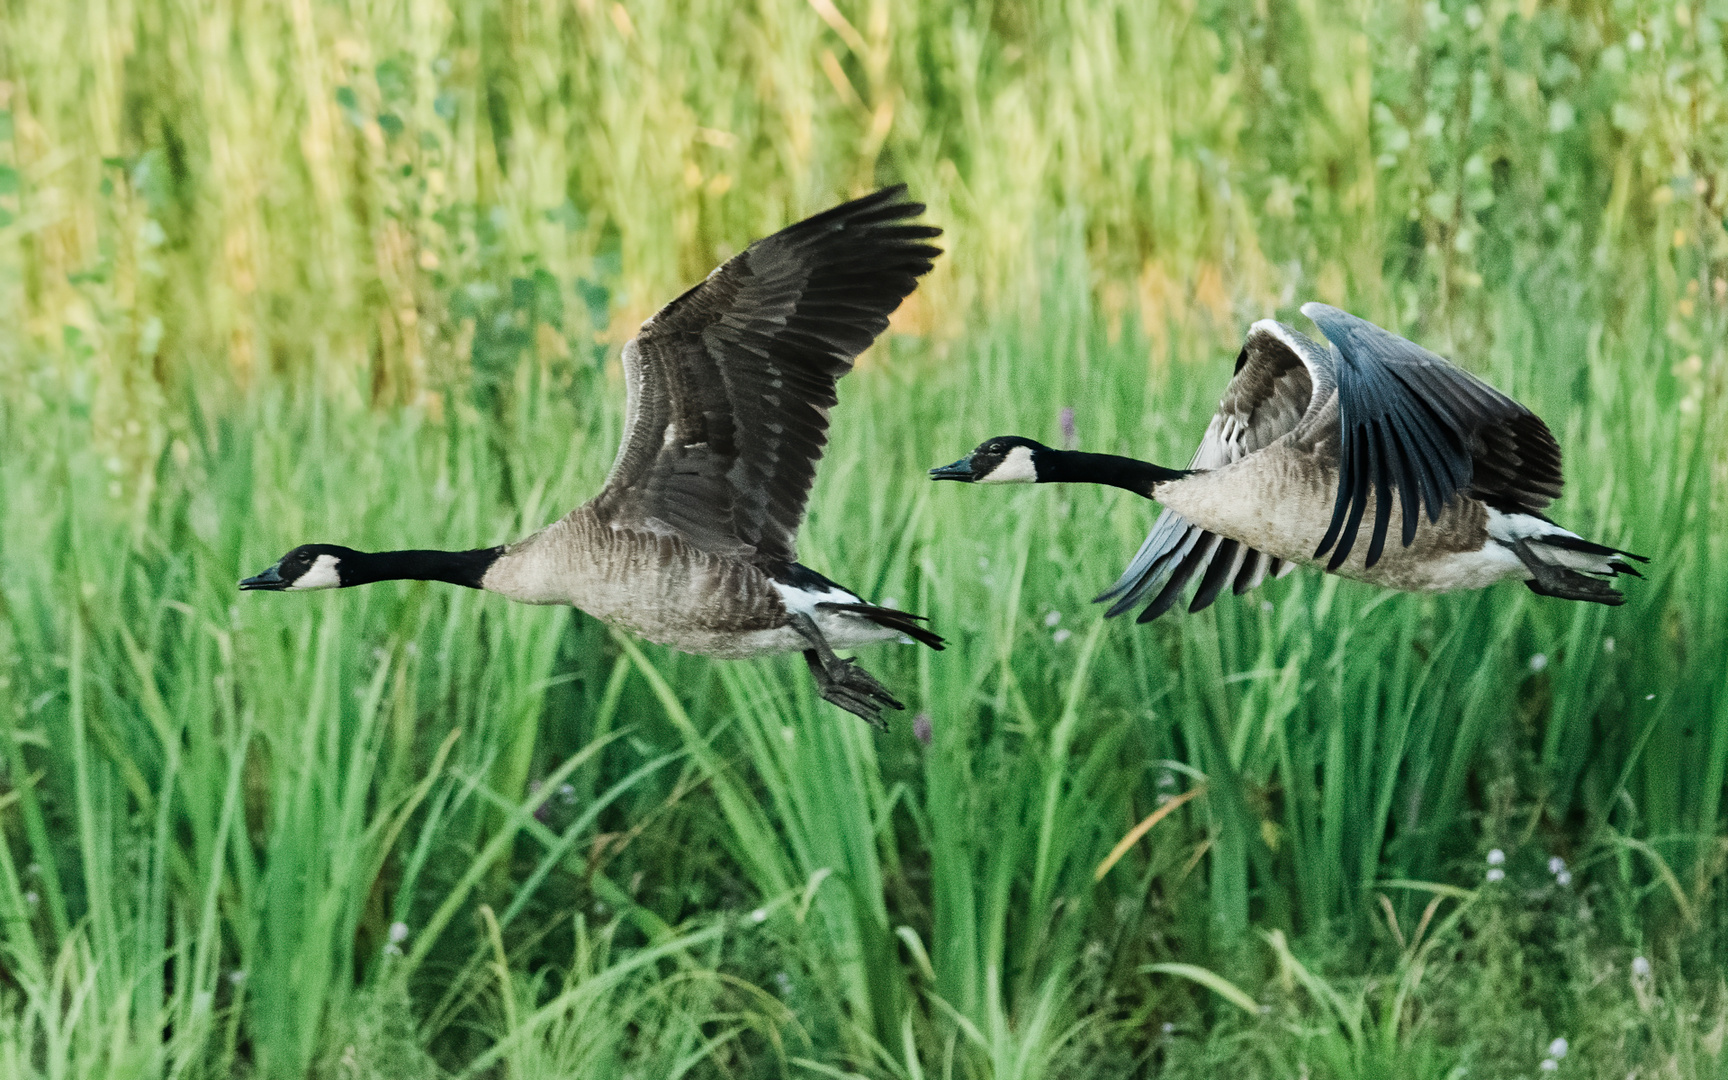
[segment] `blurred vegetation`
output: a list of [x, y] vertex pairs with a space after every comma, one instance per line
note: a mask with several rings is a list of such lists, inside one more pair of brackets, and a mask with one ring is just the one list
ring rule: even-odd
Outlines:
[[[1558, 1069], [1597, 1076], [1719, 1076], [1727, 1017], [1728, 544], [1713, 526], [1727, 508], [1728, 1], [1390, 4], [835, 0], [632, 2], [0, 0], [0, 905], [0, 1074], [20, 1076], [1526, 1076], [1566, 1037]], [[536, 529], [594, 490], [614, 452], [624, 403], [615, 352], [640, 319], [751, 239], [847, 195], [905, 180], [950, 252], [847, 382], [802, 545], [807, 563], [935, 617], [949, 652], [873, 651], [865, 661], [932, 723], [926, 746], [905, 718], [884, 738], [815, 701], [796, 663], [711, 663], [616, 637], [583, 615], [410, 583], [303, 598], [238, 597], [232, 584], [301, 540], [465, 548]], [[936, 491], [921, 471], [1000, 431], [1051, 438], [1071, 405], [1082, 444], [1182, 464], [1206, 422], [1245, 324], [1311, 298], [1341, 304], [1450, 354], [1542, 413], [1568, 452], [1563, 524], [1656, 557], [1621, 609], [1547, 602], [1512, 586], [1444, 598], [1396, 596], [1308, 573], [1153, 627], [1103, 622], [1087, 602], [1133, 552], [1152, 511], [1103, 491]], [[1120, 839], [1179, 799], [1116, 864], [1099, 871]]]

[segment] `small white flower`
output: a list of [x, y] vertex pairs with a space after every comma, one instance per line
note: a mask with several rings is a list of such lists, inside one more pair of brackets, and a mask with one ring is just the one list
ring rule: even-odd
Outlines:
[[1053, 642], [1057, 645], [1061, 645], [1071, 638], [1073, 632], [1066, 628], [1062, 628], [1055, 631], [1052, 636]]
[[749, 917], [752, 922], [759, 923], [764, 922], [769, 915], [765, 908], [757, 908], [751, 912]]
[[1263, 1016], [1268, 1016], [1272, 1014], [1272, 1007], [1268, 1004], [1261, 1004], [1259, 1007], [1259, 1013]]
[[1653, 701], [1656, 695], [1653, 693], [1645, 695], [1644, 700], [1649, 701]]
[[1530, 668], [1533, 672], [1540, 672], [1544, 670], [1548, 664], [1548, 657], [1543, 653], [1536, 653], [1530, 657], [1528, 664]]
[[228, 978], [231, 985], [238, 986], [244, 983], [247, 977], [247, 972], [243, 969], [235, 969], [229, 973]]
[[40, 902], [40, 898], [37, 892], [33, 890], [29, 890], [24, 893], [24, 898], [28, 905], [35, 906]]
[[1169, 770], [1162, 770], [1159, 774], [1156, 780], [1156, 786], [1160, 789], [1171, 789], [1177, 787], [1177, 781], [1174, 773]]
[[1631, 964], [1631, 969], [1634, 976], [1641, 979], [1649, 977], [1651, 973], [1651, 965], [1647, 958], [1643, 956], [1635, 956]]
[[896, 597], [885, 597], [880, 602], [879, 606], [887, 608], [899, 609], [900, 603]]
[[1271, 601], [1267, 600], [1260, 603], [1260, 610], [1264, 613], [1270, 613], [1274, 611], [1274, 605]]
[[1558, 1068], [1558, 1062], [1552, 1058], [1545, 1058], [1540, 1064], [1540, 1069], [1545, 1072], [1555, 1072]]
[[1639, 30], [1634, 30], [1628, 35], [1626, 43], [1629, 50], [1634, 53], [1642, 51], [1646, 44], [1646, 40], [1643, 34]]
[[1569, 1050], [1569, 1044], [1567, 1039], [1563, 1037], [1558, 1037], [1552, 1041], [1548, 1049], [1548, 1056], [1557, 1060], [1565, 1058]]
[[1161, 1026], [1162, 1033], [1167, 1036], [1173, 1034], [1176, 1030], [1176, 1025], [1172, 1022], [1165, 1021]]
[[1564, 858], [1557, 856], [1551, 856], [1547, 863], [1550, 874], [1558, 875], [1566, 870], [1566, 864]]
[[1609, 636], [1604, 638], [1602, 645], [1604, 653], [1612, 654], [1615, 651], [1616, 645], [1615, 637]]
[[1494, 848], [1489, 851], [1486, 858], [1488, 865], [1493, 866], [1500, 866], [1504, 864], [1506, 857], [1504, 851], [1498, 848]]
[[1486, 880], [1490, 883], [1496, 883], [1502, 881], [1505, 876], [1505, 871], [1498, 867], [1492, 867], [1486, 873]]
[[397, 921], [391, 924], [388, 929], [388, 939], [391, 944], [399, 944], [407, 939], [409, 932], [409, 928], [405, 922]]
[[1554, 876], [1557, 884], [1563, 887], [1569, 886], [1572, 881], [1572, 876], [1568, 870], [1562, 870]]
[[1060, 611], [1052, 610], [1044, 617], [1044, 626], [1052, 628], [1057, 626], [1061, 620], [1061, 615]]

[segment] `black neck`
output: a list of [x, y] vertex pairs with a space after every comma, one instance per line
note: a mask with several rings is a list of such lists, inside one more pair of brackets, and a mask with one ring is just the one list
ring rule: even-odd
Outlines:
[[341, 560], [340, 573], [344, 587], [386, 580], [415, 580], [438, 581], [478, 589], [487, 570], [504, 551], [503, 546], [465, 551], [411, 550], [370, 553], [358, 552]]
[[1043, 450], [1037, 456], [1037, 477], [1039, 482], [1066, 482], [1099, 484], [1119, 487], [1150, 498], [1156, 486], [1188, 475], [1186, 471], [1169, 469], [1147, 462], [1121, 456], [1071, 451]]

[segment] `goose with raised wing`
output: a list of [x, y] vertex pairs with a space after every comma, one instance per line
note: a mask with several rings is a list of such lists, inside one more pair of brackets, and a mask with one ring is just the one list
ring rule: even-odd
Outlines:
[[1078, 482], [1118, 486], [1163, 503], [1164, 510], [1124, 574], [1097, 599], [1113, 602], [1108, 614], [1117, 615], [1152, 597], [1137, 621], [1147, 622], [1172, 608], [1192, 581], [1200, 579], [1188, 610], [1208, 607], [1228, 585], [1238, 595], [1302, 565], [1399, 590], [1436, 592], [1483, 587], [1505, 579], [1522, 580], [1537, 594], [1618, 606], [1625, 597], [1607, 582], [1622, 573], [1640, 576], [1629, 561], [1645, 558], [1584, 539], [1553, 522], [1543, 511], [1562, 493], [1561, 451], [1541, 418], [1451, 362], [1369, 322], [1322, 303], [1301, 308], [1330, 341], [1327, 348], [1283, 323], [1265, 319], [1253, 325], [1236, 360], [1235, 373], [1188, 469], [1178, 470], [1119, 456], [1056, 450], [1017, 435], [988, 439], [961, 461], [930, 471], [933, 479], [983, 483]]
[[622, 442], [604, 486], [593, 499], [534, 534], [509, 545], [468, 551], [413, 550], [369, 553], [321, 543], [297, 547], [264, 572], [239, 582], [242, 590], [304, 591], [403, 579], [440, 581], [494, 592], [522, 603], [571, 605], [659, 644], [727, 659], [801, 651], [823, 698], [879, 727], [882, 707], [904, 708], [875, 678], [833, 651], [906, 636], [940, 650], [943, 640], [920, 624], [924, 617], [873, 604], [797, 561], [796, 537], [824, 444], [836, 385], [941, 252], [929, 244], [942, 230], [910, 221], [925, 210], [895, 186], [829, 210], [756, 242], [655, 314], [623, 348], [628, 411]]

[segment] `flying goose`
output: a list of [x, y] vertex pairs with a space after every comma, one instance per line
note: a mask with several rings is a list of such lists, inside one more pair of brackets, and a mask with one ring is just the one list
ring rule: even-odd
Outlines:
[[494, 592], [523, 603], [572, 605], [648, 639], [689, 652], [734, 659], [801, 650], [823, 698], [881, 728], [881, 707], [904, 708], [876, 679], [833, 650], [907, 636], [939, 650], [943, 639], [919, 625], [925, 617], [872, 604], [797, 560], [795, 540], [825, 439], [837, 381], [888, 324], [890, 315], [941, 252], [927, 243], [942, 230], [907, 222], [925, 210], [898, 186], [840, 205], [756, 242], [655, 314], [623, 348], [628, 415], [618, 453], [600, 493], [558, 521], [511, 545], [468, 551], [415, 550], [369, 553], [323, 543], [298, 546], [268, 569], [239, 583], [241, 590], [304, 591], [403, 579], [440, 581]]
[[1114, 602], [1107, 614], [1120, 615], [1159, 589], [1137, 621], [1148, 622], [1170, 609], [1191, 580], [1201, 578], [1188, 610], [1209, 606], [1227, 584], [1239, 595], [1304, 563], [1347, 577], [1401, 590], [1435, 592], [1484, 587], [1507, 578], [1522, 580], [1537, 594], [1617, 605], [1625, 598], [1604, 580], [1623, 573], [1641, 576], [1626, 560], [1641, 557], [1584, 539], [1554, 523], [1542, 512], [1562, 491], [1561, 453], [1546, 425], [1532, 412], [1446, 360], [1363, 319], [1324, 304], [1308, 303], [1301, 309], [1328, 337], [1329, 349], [1279, 321], [1255, 322], [1236, 360], [1235, 373], [1188, 469], [1179, 471], [1119, 456], [1060, 451], [1018, 436], [993, 437], [955, 464], [930, 470], [932, 478], [979, 483], [1082, 482], [1117, 486], [1160, 501], [1165, 508], [1125, 573], [1097, 599]]

